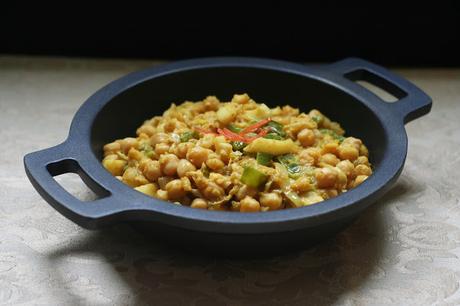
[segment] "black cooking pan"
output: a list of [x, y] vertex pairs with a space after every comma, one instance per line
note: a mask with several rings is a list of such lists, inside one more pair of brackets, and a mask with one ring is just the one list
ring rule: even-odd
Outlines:
[[[202, 250], [224, 252], [229, 254], [272, 253], [305, 246], [334, 234], [348, 224], [363, 210], [388, 191], [401, 173], [407, 153], [407, 137], [404, 124], [429, 112], [431, 107], [431, 98], [408, 81], [379, 66], [360, 59], [350, 58], [333, 64], [310, 67], [287, 62], [252, 58], [211, 58], [177, 62], [133, 73], [114, 81], [98, 91], [83, 104], [74, 117], [67, 140], [57, 146], [26, 155], [24, 161], [27, 174], [33, 185], [43, 198], [62, 214], [84, 228], [95, 229], [122, 222], [128, 222], [156, 237], [175, 244]], [[343, 126], [348, 134], [361, 138], [368, 147], [375, 172], [363, 184], [335, 198], [307, 207], [260, 213], [244, 213], [200, 210], [172, 204], [146, 196], [119, 181], [101, 166], [103, 144], [134, 134], [136, 129], [145, 120], [166, 110], [172, 102], [180, 103], [186, 100], [200, 100], [209, 95], [215, 95], [225, 101], [230, 100], [233, 94], [247, 92], [255, 100], [272, 106], [289, 104], [304, 111], [316, 108]], [[86, 203], [76, 199], [58, 184], [52, 177], [69, 172], [77, 173], [100, 198]], [[399, 100], [389, 104], [354, 81], [364, 80], [386, 90]]]

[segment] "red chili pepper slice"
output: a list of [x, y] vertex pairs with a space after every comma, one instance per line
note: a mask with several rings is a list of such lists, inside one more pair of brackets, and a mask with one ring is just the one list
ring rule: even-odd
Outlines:
[[256, 135], [258, 136], [250, 137], [245, 137], [246, 141], [251, 142], [256, 139], [264, 136], [268, 133], [268, 131], [264, 129], [263, 129]]
[[241, 135], [235, 133], [226, 128], [222, 129], [218, 128], [220, 129], [217, 130], [219, 134], [223, 135], [230, 140], [234, 141], [247, 142], [245, 138]]
[[218, 133], [225, 136], [228, 139], [233, 141], [237, 141], [247, 143], [249, 143], [258, 138], [265, 136], [268, 132], [267, 130], [261, 130], [256, 136], [250, 137], [240, 135], [233, 132], [225, 128], [223, 129], [218, 129]]
[[220, 134], [224, 136], [228, 139], [232, 141], [237, 141], [247, 143], [249, 143], [258, 138], [265, 136], [268, 132], [268, 131], [264, 129], [260, 130], [256, 136], [250, 137], [246, 136], [246, 134], [257, 131], [259, 129], [271, 121], [271, 118], [267, 118], [257, 123], [247, 127], [244, 129], [239, 133], [238, 134], [226, 128], [222, 129], [218, 128], [217, 131]]
[[242, 135], [252, 132], [253, 132], [262, 127], [271, 121], [271, 118], [267, 118], [257, 123], [247, 127], [240, 132], [239, 134]]
[[211, 134], [215, 135], [217, 134], [209, 130], [199, 127], [194, 127], [194, 129], [198, 132], [202, 134]]

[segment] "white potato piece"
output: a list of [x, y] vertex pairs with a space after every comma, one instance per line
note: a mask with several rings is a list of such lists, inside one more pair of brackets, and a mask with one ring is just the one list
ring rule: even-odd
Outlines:
[[252, 153], [260, 152], [275, 155], [281, 155], [291, 153], [295, 153], [299, 151], [299, 146], [294, 143], [291, 139], [283, 140], [279, 140], [262, 138], [258, 138], [251, 142], [244, 150], [245, 152]]
[[225, 125], [229, 124], [231, 122], [236, 118], [237, 114], [237, 110], [234, 104], [225, 104], [223, 107], [219, 108], [216, 115], [219, 122], [223, 123]]
[[150, 183], [148, 184], [143, 185], [133, 188], [136, 189], [138, 191], [150, 196], [154, 197], [158, 189], [159, 188], [155, 185], [157, 184]]

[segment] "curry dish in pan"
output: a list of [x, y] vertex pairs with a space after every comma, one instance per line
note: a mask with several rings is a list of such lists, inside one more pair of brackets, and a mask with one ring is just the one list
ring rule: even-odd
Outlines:
[[339, 123], [332, 121], [315, 108], [306, 113], [288, 105], [271, 108], [250, 98], [247, 94], [235, 94], [230, 102], [221, 102], [217, 97], [209, 96], [198, 102], [187, 101], [179, 105], [172, 104], [161, 116], [156, 116], [144, 122], [137, 130], [137, 136], [116, 140], [104, 146], [103, 166], [121, 181], [147, 195], [177, 204], [202, 209], [247, 212], [259, 212], [307, 206], [339, 195], [359, 185], [373, 173], [368, 158], [368, 150], [360, 139], [346, 135]]

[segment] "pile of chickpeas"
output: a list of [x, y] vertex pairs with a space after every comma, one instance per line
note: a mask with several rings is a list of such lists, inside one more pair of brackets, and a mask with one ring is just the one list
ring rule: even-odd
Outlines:
[[[213, 97], [208, 97], [202, 101], [194, 102], [185, 102], [179, 106], [174, 104], [161, 116], [157, 116], [144, 122], [137, 131], [137, 137], [129, 137], [106, 144], [104, 150], [103, 166], [120, 181], [147, 195], [177, 204], [202, 209], [253, 212], [275, 210], [296, 207], [288, 195], [293, 192], [308, 205], [331, 198], [359, 185], [373, 173], [368, 158], [368, 150], [359, 138], [343, 137], [344, 132], [338, 123], [332, 121], [317, 110], [313, 110], [306, 114], [289, 106], [270, 108], [253, 100], [246, 94], [234, 96], [230, 102], [224, 103]], [[235, 149], [232, 141], [215, 131], [229, 125], [229, 120], [217, 114], [222, 106], [234, 108], [236, 114], [231, 114], [231, 123], [243, 127], [252, 123], [255, 115], [269, 117], [282, 124], [288, 138], [294, 141], [296, 148], [294, 155], [301, 167], [308, 170], [307, 174], [295, 178], [289, 177], [275, 166], [276, 157], [271, 165], [256, 165], [255, 156]], [[256, 188], [243, 184], [241, 179], [244, 169], [248, 165], [256, 167], [269, 178], [264, 185]]]

